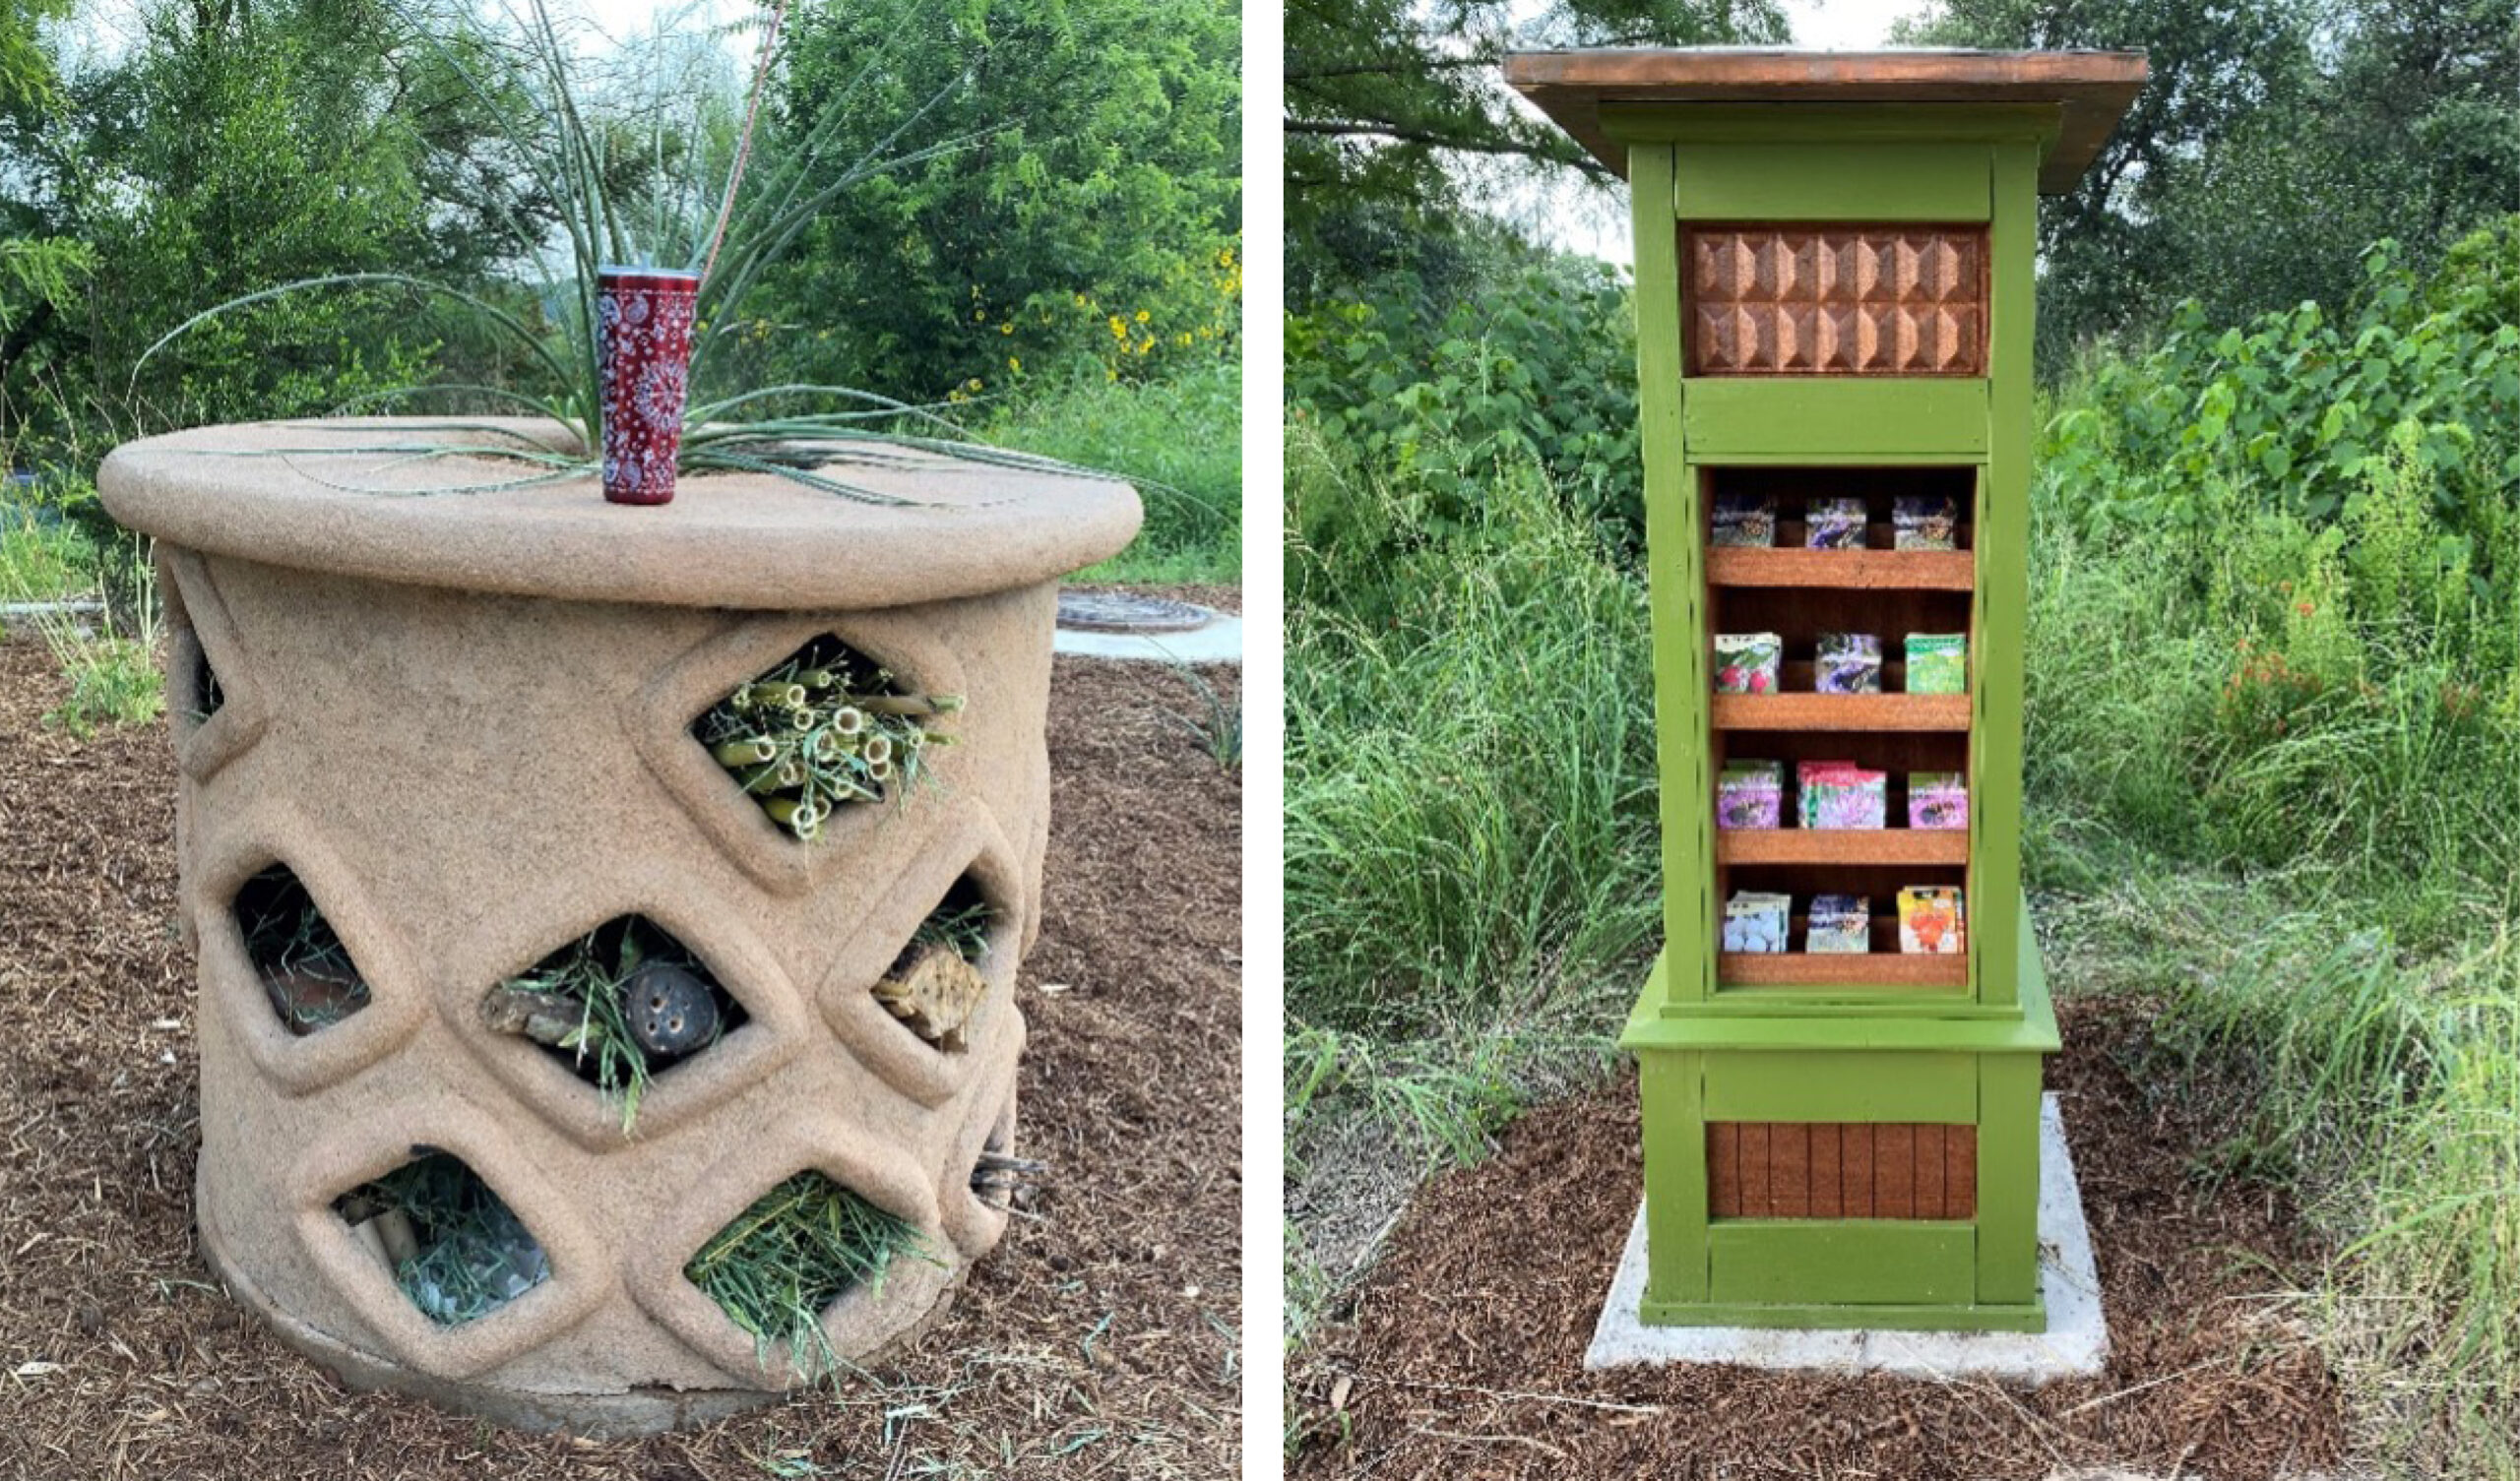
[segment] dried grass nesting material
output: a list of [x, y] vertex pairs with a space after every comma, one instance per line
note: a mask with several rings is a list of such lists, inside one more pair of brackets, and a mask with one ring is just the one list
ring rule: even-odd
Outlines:
[[907, 1258], [941, 1264], [914, 1226], [818, 1172], [806, 1170], [775, 1186], [712, 1238], [685, 1267], [684, 1275], [720, 1306], [738, 1327], [755, 1338], [757, 1354], [766, 1364], [774, 1343], [787, 1340], [794, 1365], [809, 1378], [838, 1373], [847, 1365], [822, 1332], [821, 1317], [833, 1302], [862, 1286], [878, 1292], [895, 1262]]

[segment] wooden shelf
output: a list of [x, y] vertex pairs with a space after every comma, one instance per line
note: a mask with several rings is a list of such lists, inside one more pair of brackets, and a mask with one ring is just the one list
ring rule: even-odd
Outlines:
[[1899, 828], [1876, 830], [1821, 830], [1789, 828], [1770, 830], [1718, 830], [1715, 834], [1715, 861], [1721, 865], [1810, 864], [1833, 865], [1964, 865], [1969, 861], [1967, 830], [1915, 830]]
[[1713, 586], [1864, 589], [1974, 590], [1975, 559], [1972, 551], [1815, 550], [1799, 548], [1712, 547], [1707, 550], [1707, 581]]
[[1711, 721], [1717, 730], [1920, 731], [1967, 732], [1971, 724], [1969, 695], [1843, 695], [1791, 692], [1766, 695], [1718, 694], [1711, 697]]
[[1717, 954], [1718, 987], [1815, 987], [1875, 986], [1960, 989], [1966, 985], [1966, 954], [1915, 954], [1874, 952], [1869, 954]]

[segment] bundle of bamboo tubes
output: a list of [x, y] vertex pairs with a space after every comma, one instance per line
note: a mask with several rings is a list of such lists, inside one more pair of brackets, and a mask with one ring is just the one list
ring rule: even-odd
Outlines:
[[880, 801], [917, 780], [926, 747], [949, 742], [930, 722], [961, 708], [960, 697], [904, 695], [892, 691], [890, 674], [866, 668], [847, 652], [818, 651], [819, 644], [730, 694], [696, 722], [694, 732], [777, 825], [800, 840], [812, 841], [834, 810], [849, 803]]

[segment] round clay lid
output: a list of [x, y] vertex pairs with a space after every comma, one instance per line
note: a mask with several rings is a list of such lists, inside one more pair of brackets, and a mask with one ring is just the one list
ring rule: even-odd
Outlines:
[[472, 455], [412, 456], [409, 448], [490, 444], [500, 434], [553, 448], [574, 445], [552, 422], [470, 417], [461, 431], [435, 419], [357, 418], [201, 427], [122, 445], [105, 460], [96, 478], [104, 507], [125, 525], [182, 547], [257, 562], [391, 582], [567, 599], [781, 610], [862, 609], [979, 594], [1050, 580], [1116, 553], [1136, 533], [1142, 514], [1133, 488], [1111, 476], [1016, 468], [913, 449], [884, 449], [881, 463], [837, 462], [823, 475], [911, 503], [865, 504], [772, 474], [712, 472], [684, 478], [670, 505], [643, 507], [606, 504], [594, 473], [531, 487], [479, 488], [533, 475], [524, 462]]

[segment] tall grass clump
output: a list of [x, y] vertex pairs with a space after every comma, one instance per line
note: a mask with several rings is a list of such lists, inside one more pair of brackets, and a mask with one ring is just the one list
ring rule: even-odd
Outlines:
[[2297, 898], [2257, 884], [2174, 875], [2130, 886], [2099, 910], [2119, 917], [2117, 951], [2173, 963], [2152, 1029], [2156, 1081], [2210, 1100], [2232, 1129], [2209, 1159], [2209, 1172], [2282, 1183], [2337, 1252], [2309, 1306], [2341, 1374], [2366, 1450], [2416, 1474], [2520, 1476], [2520, 943], [2496, 928], [2456, 954], [2412, 957], [2384, 931], [2359, 922], [2355, 902]]
[[1161, 382], [1112, 381], [1100, 374], [1082, 374], [1051, 392], [1034, 395], [1002, 412], [984, 429], [987, 440], [1003, 446], [1021, 446], [1045, 457], [1106, 469], [1137, 482], [1146, 514], [1141, 532], [1127, 550], [1084, 574], [1082, 581], [1238, 584], [1241, 567], [1240, 415], [1241, 378], [1238, 363], [1221, 360]]
[[1651, 688], [1644, 590], [1592, 529], [1571, 517], [1530, 463], [1500, 461], [1468, 531], [1438, 542], [1424, 537], [1424, 491], [1347, 463], [1324, 442], [1298, 433], [1290, 448], [1287, 853], [1290, 1001], [1308, 1021], [1404, 1033], [1457, 1015], [1497, 1015], [1589, 984], [1589, 972], [1636, 954], [1654, 930]]
[[2312, 306], [2218, 334], [2184, 313], [2162, 343], [2138, 353], [2103, 348], [2058, 390], [2032, 500], [2038, 562], [2029, 628], [2028, 872], [2048, 897], [2040, 919], [2069, 990], [2135, 989], [2156, 1003], [2154, 1079], [2170, 1093], [2208, 1097], [2231, 1129], [2209, 1169], [2285, 1185], [2336, 1253], [2309, 1302], [2370, 1453], [2405, 1473], [2520, 1477], [2520, 949], [2510, 938], [2520, 911], [2520, 327], [2454, 264], [2426, 285], [2399, 270], [2375, 247], [2367, 298], [2332, 325]]
[[2369, 900], [2371, 916], [2411, 949], [2438, 948], [2520, 905], [2508, 861], [2520, 833], [2520, 517], [2488, 504], [2453, 515], [2422, 422], [2407, 419], [2359, 464], [2352, 493], [2327, 520], [2270, 506], [2243, 485], [2212, 471], [2187, 491], [2187, 516], [2211, 537], [2158, 525], [2097, 526], [2083, 516], [2084, 487], [2051, 473], [2033, 498], [2042, 579], [2034, 585], [2029, 635], [2029, 791], [2041, 811], [2031, 831], [2033, 878], [2055, 888], [2090, 889], [2135, 849], [2160, 860], [2244, 872], [2299, 871], [2298, 888]]

